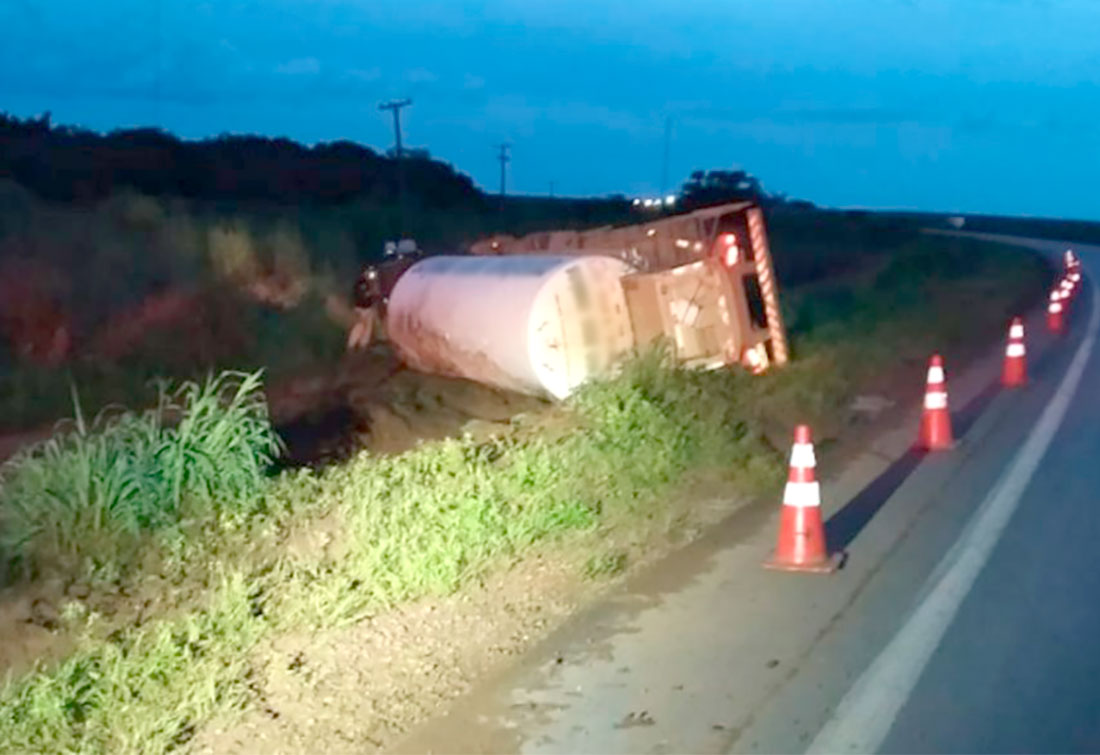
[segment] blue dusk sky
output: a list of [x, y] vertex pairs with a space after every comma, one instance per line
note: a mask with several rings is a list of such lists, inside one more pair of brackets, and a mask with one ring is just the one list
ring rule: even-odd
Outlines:
[[306, 143], [349, 138], [383, 151], [392, 144], [392, 125], [377, 103], [405, 95], [416, 101], [405, 113], [405, 139], [496, 190], [495, 144], [512, 143], [510, 187], [519, 192], [579, 195], [654, 194], [661, 189], [664, 128], [671, 121], [670, 186], [697, 168], [743, 167], [759, 177], [767, 188], [828, 206], [891, 207], [1100, 219], [1100, 138], [1100, 1], [1096, 0], [533, 0], [442, 1], [334, 0], [4, 0], [0, 5], [0, 109], [23, 117], [51, 111], [54, 121], [104, 130], [154, 124], [188, 139], [235, 132], [289, 137]]

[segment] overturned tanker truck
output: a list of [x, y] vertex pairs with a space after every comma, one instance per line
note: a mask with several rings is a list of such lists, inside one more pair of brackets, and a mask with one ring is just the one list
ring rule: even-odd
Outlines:
[[756, 373], [787, 362], [787, 346], [762, 210], [755, 203], [736, 203], [713, 207], [630, 226], [536, 233], [520, 238], [497, 236], [474, 243], [466, 256], [433, 256], [412, 264], [394, 284], [387, 305], [386, 328], [389, 340], [407, 365], [421, 371], [469, 379], [504, 389], [563, 399], [588, 378], [608, 373], [624, 355], [661, 339], [668, 344], [677, 362], [689, 367], [710, 368], [740, 365]]

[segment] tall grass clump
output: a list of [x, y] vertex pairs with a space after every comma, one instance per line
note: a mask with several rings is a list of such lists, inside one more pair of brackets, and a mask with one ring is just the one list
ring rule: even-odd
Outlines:
[[67, 431], [18, 455], [0, 467], [0, 550], [13, 565], [34, 570], [51, 562], [100, 564], [113, 561], [144, 533], [172, 526], [187, 517], [199, 518], [234, 512], [255, 504], [267, 483], [267, 471], [279, 450], [279, 440], [270, 425], [260, 372], [248, 373], [226, 372], [199, 382], [187, 381], [174, 388], [168, 383], [159, 384], [157, 407], [142, 413], [101, 414], [91, 423], [86, 422], [74, 393], [75, 417]]

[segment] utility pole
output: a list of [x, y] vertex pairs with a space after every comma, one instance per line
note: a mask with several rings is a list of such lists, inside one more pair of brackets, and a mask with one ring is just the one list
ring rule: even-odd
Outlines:
[[500, 175], [500, 197], [502, 204], [506, 193], [506, 167], [510, 159], [509, 151], [510, 145], [506, 143], [498, 145], [498, 158], [501, 170]]
[[510, 161], [509, 150], [510, 146], [507, 142], [497, 145], [498, 153], [497, 158], [500, 163], [500, 181], [499, 204], [499, 220], [502, 230], [504, 226], [506, 186], [506, 173], [507, 165]]
[[400, 160], [403, 154], [402, 141], [402, 136], [400, 124], [400, 113], [402, 109], [413, 104], [411, 99], [403, 99], [383, 103], [379, 105], [379, 110], [390, 110], [393, 114], [395, 137], [395, 157]]
[[400, 118], [400, 113], [402, 109], [413, 104], [409, 98], [382, 103], [378, 106], [381, 111], [392, 110], [395, 135], [395, 143], [394, 154], [397, 164], [398, 191], [399, 197], [399, 233], [402, 238], [405, 234], [406, 210], [406, 197], [405, 176]]
[[660, 192], [662, 199], [667, 193], [668, 187], [670, 154], [672, 118], [670, 115], [666, 117], [664, 136], [664, 147], [660, 188]]

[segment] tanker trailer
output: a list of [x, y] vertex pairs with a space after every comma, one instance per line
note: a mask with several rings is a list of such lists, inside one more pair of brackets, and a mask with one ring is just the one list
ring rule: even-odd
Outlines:
[[397, 280], [389, 299], [387, 328], [390, 340], [405, 364], [420, 371], [469, 379], [507, 390], [562, 399], [590, 377], [604, 373], [636, 344], [621, 280], [636, 270], [624, 261], [597, 253], [592, 255], [436, 256], [415, 263]]
[[[725, 364], [740, 363], [754, 372], [764, 371], [770, 364], [783, 365], [788, 359], [786, 336], [763, 212], [759, 206], [750, 202], [732, 202], [628, 225], [580, 230], [538, 231], [519, 238], [500, 234], [472, 243], [470, 253], [477, 255], [605, 255], [622, 259], [646, 274], [659, 274], [677, 269], [690, 270], [693, 263], [704, 261], [713, 272], [722, 272], [727, 282], [723, 285], [730, 322], [736, 331], [736, 351], [724, 354]], [[651, 321], [655, 313], [634, 296], [635, 288], [626, 292], [633, 312]], [[638, 283], [651, 288], [654, 281], [639, 279]], [[635, 331], [645, 330], [635, 320]], [[646, 340], [639, 331], [639, 345]], [[667, 329], [665, 335], [672, 337], [675, 332]]]

